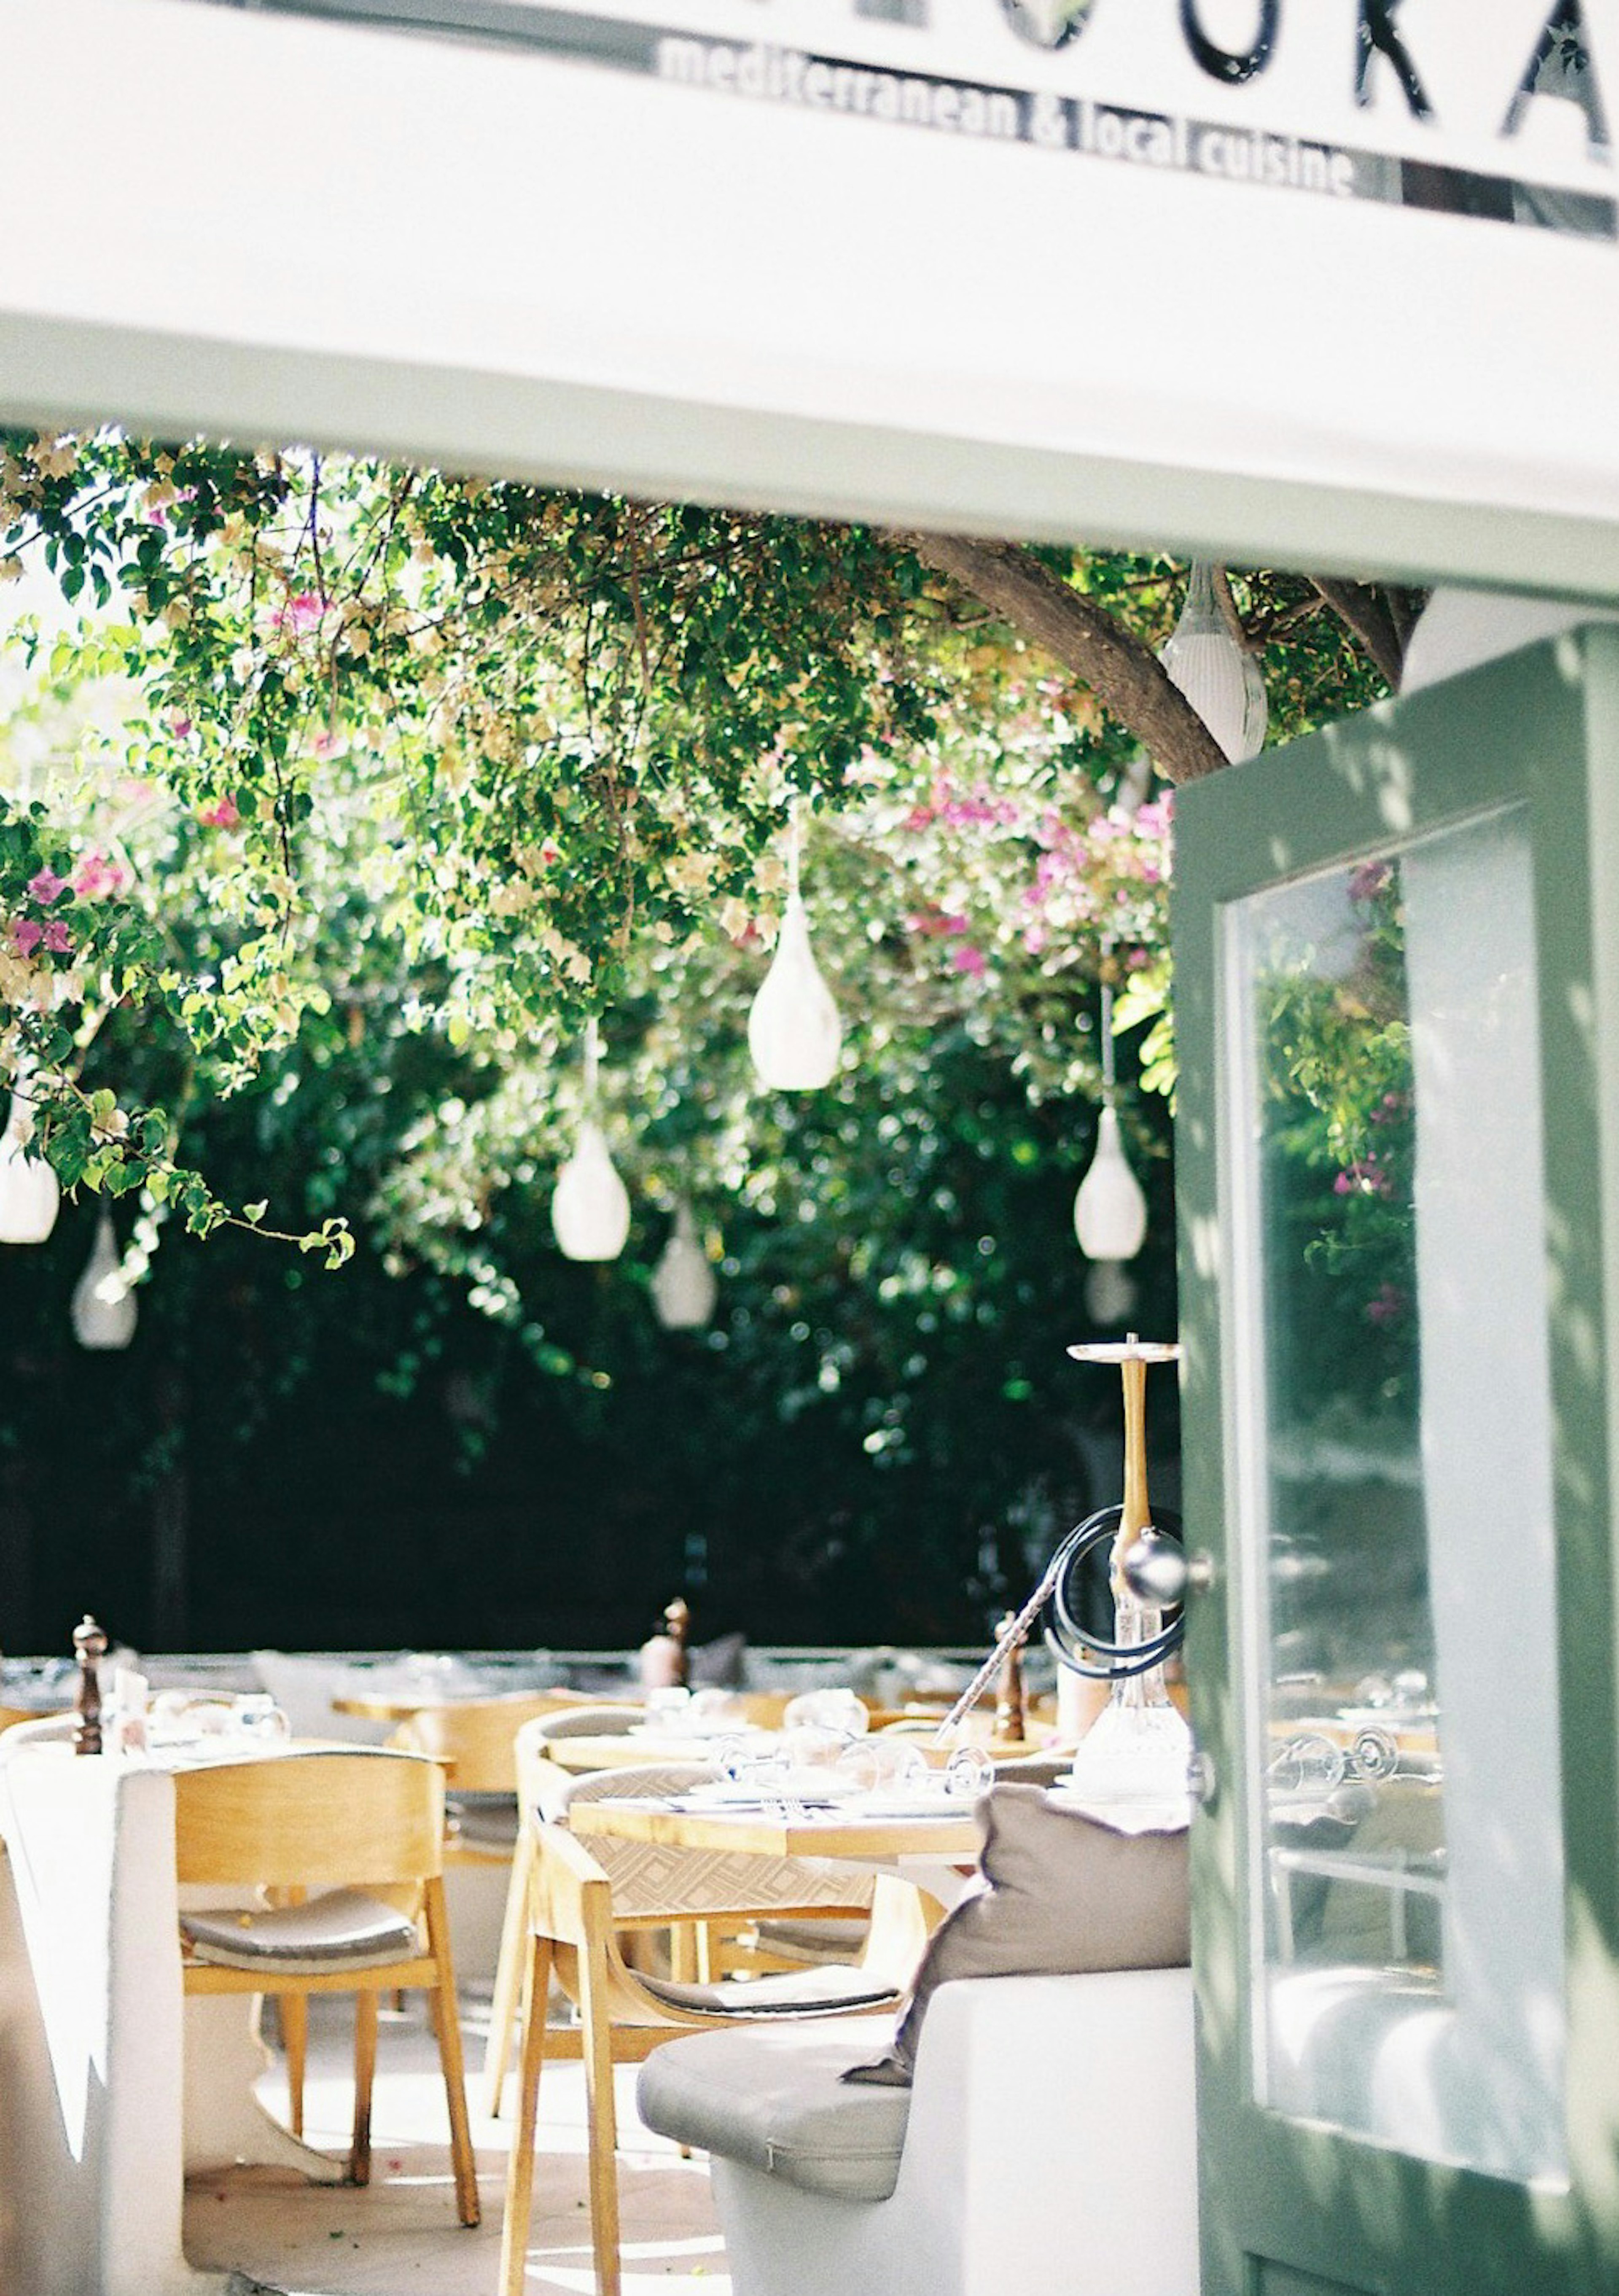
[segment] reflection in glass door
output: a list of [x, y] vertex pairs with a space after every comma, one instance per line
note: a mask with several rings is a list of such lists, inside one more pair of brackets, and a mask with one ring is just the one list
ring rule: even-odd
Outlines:
[[1530, 854], [1524, 816], [1507, 808], [1351, 867], [1336, 867], [1232, 903], [1225, 912], [1229, 1203], [1235, 1278], [1231, 1302], [1244, 1666], [1252, 2094], [1262, 2106], [1418, 2155], [1523, 2179], [1566, 2174], [1562, 1870], [1541, 1166]]

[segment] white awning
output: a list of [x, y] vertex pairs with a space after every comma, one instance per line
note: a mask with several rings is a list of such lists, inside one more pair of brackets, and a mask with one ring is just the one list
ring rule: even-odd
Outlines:
[[[179, 0], [0, 0], [10, 102], [0, 170], [0, 414], [17, 421], [118, 417], [143, 432], [308, 439], [554, 481], [1099, 545], [1151, 543], [1247, 562], [1619, 597], [1619, 253], [1607, 124], [1619, 104], [1619, 0], [1584, 0], [1572, 50], [1538, 0], [1071, 0], [1068, 37], [1054, 0], [593, 0], [581, 12], [516, 0], [312, 0], [247, 8]], [[459, 38], [320, 16], [433, 17], [485, 35]]]

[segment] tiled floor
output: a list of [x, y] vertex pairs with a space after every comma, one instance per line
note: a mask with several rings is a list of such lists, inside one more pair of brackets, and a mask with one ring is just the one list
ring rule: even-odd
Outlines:
[[[288, 2296], [495, 2296], [509, 2125], [477, 2113], [485, 2024], [477, 2003], [462, 2005], [484, 2223], [473, 2232], [455, 2219], [437, 2057], [417, 1999], [401, 2020], [383, 2011], [373, 2119], [373, 2181], [367, 2190], [312, 2186], [274, 2172], [241, 2170], [200, 2180], [188, 2189], [185, 2242], [194, 2265], [233, 2269]], [[634, 2113], [634, 2067], [617, 2073], [625, 2296], [729, 2296], [731, 2284], [710, 2196], [706, 2161], [683, 2161], [674, 2146], [642, 2131]], [[529, 2296], [592, 2296], [594, 2288], [586, 2207], [583, 2080], [577, 2063], [548, 2066], [542, 2085], [535, 2200], [525, 2287]], [[350, 2107], [348, 2013], [343, 2004], [314, 2002], [305, 2128], [308, 2141], [336, 2154], [345, 2151]], [[262, 2091], [272, 2110], [284, 2111], [284, 2089], [273, 2073]]]

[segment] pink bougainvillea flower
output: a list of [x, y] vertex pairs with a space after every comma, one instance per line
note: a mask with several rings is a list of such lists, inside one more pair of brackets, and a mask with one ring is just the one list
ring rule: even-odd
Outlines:
[[241, 816], [233, 800], [228, 794], [214, 800], [200, 809], [198, 816], [202, 824], [230, 829], [240, 824]]
[[284, 606], [277, 610], [271, 619], [274, 627], [290, 629], [294, 634], [301, 636], [319, 627], [324, 611], [322, 601], [315, 593], [304, 592], [293, 595]]
[[65, 922], [54, 918], [45, 926], [43, 933], [43, 947], [51, 953], [63, 955], [70, 953], [74, 945], [74, 938]]
[[10, 928], [10, 937], [13, 947], [21, 956], [29, 957], [43, 939], [44, 928], [37, 920], [22, 919], [14, 922]]
[[128, 871], [120, 864], [111, 862], [98, 850], [94, 850], [83, 858], [71, 880], [75, 894], [81, 899], [96, 899], [120, 892], [128, 882]]
[[972, 944], [965, 944], [953, 951], [952, 963], [953, 970], [960, 973], [980, 976], [986, 970], [986, 960], [982, 951]]
[[40, 869], [29, 882], [27, 890], [33, 899], [42, 906], [49, 906], [69, 888], [67, 880], [60, 876], [47, 865]]

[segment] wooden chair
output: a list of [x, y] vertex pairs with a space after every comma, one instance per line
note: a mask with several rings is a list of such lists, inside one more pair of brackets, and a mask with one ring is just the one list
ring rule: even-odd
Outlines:
[[507, 2183], [500, 2283], [502, 2296], [522, 2296], [531, 2210], [538, 2087], [547, 2041], [546, 2003], [553, 1974], [577, 2006], [582, 2033], [587, 2108], [590, 2212], [598, 2296], [621, 2296], [613, 2064], [642, 2060], [659, 2044], [684, 2032], [737, 2021], [872, 2013], [894, 2008], [926, 1945], [927, 1927], [919, 1894], [908, 1884], [885, 1875], [877, 1883], [867, 1946], [859, 1968], [825, 1968], [689, 1988], [633, 1972], [620, 1954], [611, 1883], [581, 1841], [560, 1827], [537, 1823], [522, 1984], [519, 2104]]
[[[739, 1943], [740, 1932], [759, 1920], [840, 1923], [846, 1932], [868, 1919], [872, 1887], [868, 1878], [852, 1871], [828, 1872], [808, 1861], [721, 1854], [694, 1855], [601, 1838], [595, 1853], [613, 1888], [616, 1923], [627, 1934], [667, 1931], [673, 1975], [701, 1980], [743, 1969], [784, 1971], [803, 1965], [804, 1955], [781, 1956]], [[527, 1725], [517, 1741], [519, 1798], [526, 1817], [565, 1824], [568, 1807], [578, 1799], [660, 1797], [708, 1782], [714, 1774], [708, 1763], [663, 1764], [572, 1775], [548, 1760], [549, 1724]], [[536, 1837], [527, 1824], [515, 1855], [506, 1905], [486, 2049], [484, 2108], [491, 2118], [498, 2118], [517, 2022]], [[553, 2055], [577, 2054], [581, 2043], [576, 2027], [552, 2035]]]
[[[437, 1763], [413, 1753], [357, 1749], [260, 1757], [176, 1773], [176, 1875], [181, 1885], [274, 1890], [290, 1901], [268, 1912], [183, 1913], [184, 1990], [198, 1995], [272, 1993], [300, 2012], [311, 1993], [353, 1992], [356, 1998], [355, 2116], [348, 2173], [357, 2185], [369, 2182], [371, 2105], [380, 1991], [419, 1987], [430, 1995], [447, 2100], [457, 2206], [462, 2225], [476, 2226], [479, 2214], [449, 1934], [441, 1879], [444, 1779]], [[344, 1932], [334, 1947], [331, 1931], [339, 1920]], [[297, 2089], [302, 2086], [301, 2026]]]
[[447, 1767], [445, 1864], [503, 1864], [511, 1858], [521, 1834], [517, 1820], [516, 1737], [522, 1726], [535, 1720], [582, 1710], [573, 1702], [545, 1693], [449, 1703], [421, 1710], [396, 1729], [388, 1742], [391, 1746], [429, 1755]]
[[517, 2018], [534, 1858], [534, 1838], [528, 1820], [541, 1803], [547, 1773], [546, 1747], [551, 1739], [574, 1735], [625, 1734], [644, 1716], [644, 1706], [625, 1703], [579, 1705], [534, 1718], [521, 1726], [514, 1742], [513, 1757], [520, 1820], [503, 1922], [485, 2058], [485, 2111], [492, 2119], [499, 2116]]

